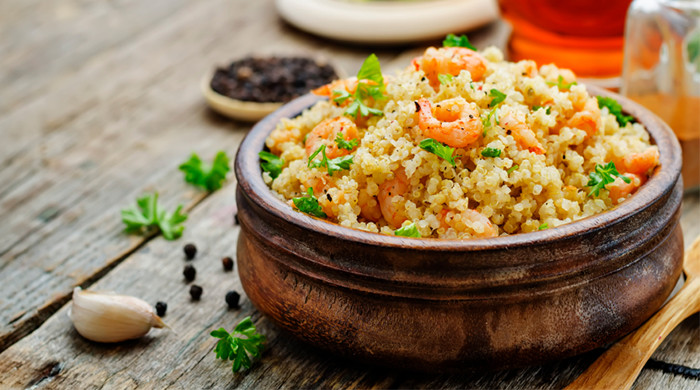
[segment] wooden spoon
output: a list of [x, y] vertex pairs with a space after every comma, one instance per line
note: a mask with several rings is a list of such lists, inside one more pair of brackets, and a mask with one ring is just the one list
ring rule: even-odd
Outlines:
[[566, 388], [566, 390], [585, 389], [629, 389], [636, 379], [647, 361], [667, 336], [678, 324], [691, 315], [700, 311], [700, 237], [698, 237], [686, 252], [683, 263], [683, 270], [687, 278], [685, 283], [676, 295], [669, 300], [664, 307], [639, 328], [622, 339], [605, 352], [582, 374]]

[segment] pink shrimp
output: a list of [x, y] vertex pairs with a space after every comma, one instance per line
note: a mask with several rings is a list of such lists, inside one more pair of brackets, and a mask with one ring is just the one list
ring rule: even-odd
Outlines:
[[353, 94], [357, 88], [358, 82], [357, 78], [353, 77], [352, 78], [336, 80], [328, 84], [322, 86], [311, 91], [312, 93], [317, 95], [329, 97], [333, 97], [334, 91], [343, 90]]
[[529, 128], [525, 122], [524, 114], [517, 111], [508, 111], [500, 118], [500, 125], [506, 130], [506, 134], [512, 135], [515, 140], [521, 148], [525, 148], [534, 153], [539, 154], [544, 154], [545, 150], [537, 139], [535, 133]]
[[351, 153], [351, 150], [340, 148], [335, 141], [338, 134], [342, 134], [344, 140], [348, 141], [359, 138], [356, 124], [346, 117], [341, 116], [334, 118], [325, 120], [316, 125], [308, 135], [305, 144], [305, 148], [307, 156], [311, 155], [322, 145], [326, 145], [325, 154], [330, 159], [340, 157]]
[[641, 175], [646, 174], [651, 169], [659, 164], [659, 153], [657, 148], [649, 148], [643, 152], [630, 154], [624, 157], [619, 163], [617, 167], [620, 172], [626, 172]]
[[442, 210], [438, 217], [443, 228], [452, 228], [458, 232], [470, 231], [471, 235], [477, 238], [485, 238], [496, 237], [498, 234], [498, 230], [486, 216], [475, 210], [469, 208], [469, 210], [458, 212], [451, 212], [447, 210]]
[[387, 222], [392, 228], [399, 228], [407, 218], [404, 210], [398, 207], [396, 197], [402, 197], [408, 191], [409, 185], [408, 179], [405, 174], [403, 167], [394, 172], [394, 178], [386, 181], [379, 186], [379, 192], [377, 197], [382, 215]]
[[433, 89], [437, 91], [440, 87], [440, 82], [438, 78], [439, 74], [449, 74], [453, 76], [458, 76], [462, 70], [467, 70], [471, 75], [473, 81], [478, 81], [482, 79], [487, 69], [487, 62], [479, 53], [470, 49], [461, 47], [445, 47], [441, 48], [429, 47], [422, 56], [414, 59], [412, 63], [416, 70], [423, 70]]
[[458, 148], [465, 147], [476, 141], [482, 135], [483, 127], [479, 114], [478, 106], [474, 103], [468, 103], [463, 98], [459, 97], [437, 103], [433, 109], [429, 100], [422, 98], [416, 101], [416, 108], [418, 115], [418, 125], [425, 137], [434, 139], [453, 147]]
[[630, 179], [630, 183], [626, 183], [620, 177], [616, 178], [614, 182], [609, 184], [605, 187], [609, 192], [609, 198], [612, 200], [613, 204], [618, 204], [622, 200], [626, 199], [629, 195], [635, 192], [646, 180], [643, 176], [633, 173], [626, 173], [623, 175]]
[[585, 104], [582, 109], [575, 107], [579, 111], [574, 114], [566, 123], [567, 126], [584, 130], [588, 136], [592, 136], [600, 129], [601, 123], [601, 112], [596, 98], [591, 98], [586, 100]]

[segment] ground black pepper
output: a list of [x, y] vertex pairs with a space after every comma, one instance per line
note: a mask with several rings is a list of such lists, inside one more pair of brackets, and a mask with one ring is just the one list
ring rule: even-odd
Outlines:
[[196, 269], [191, 265], [189, 264], [185, 266], [183, 270], [183, 274], [185, 278], [188, 282], [190, 282], [194, 280], [196, 275]]
[[287, 102], [298, 96], [305, 94], [310, 90], [329, 83], [338, 78], [333, 67], [328, 64], [319, 64], [313, 58], [299, 57], [248, 57], [230, 63], [229, 68], [218, 68], [211, 81], [211, 88], [218, 93], [239, 100], [257, 102]]
[[192, 300], [198, 301], [201, 297], [203, 290], [201, 286], [197, 285], [192, 285], [190, 288], [189, 292], [191, 296]]
[[222, 258], [222, 265], [224, 270], [226, 271], [230, 271], [233, 269], [234, 265], [232, 258], [227, 256], [227, 257]]
[[197, 252], [197, 249], [195, 245], [191, 243], [187, 243], [183, 248], [185, 255], [188, 260], [192, 260], [195, 256]]
[[156, 303], [155, 307], [157, 315], [161, 317], [165, 316], [167, 309], [167, 303], [160, 301]]
[[230, 291], [226, 294], [225, 299], [227, 304], [229, 308], [237, 308], [239, 307], [240, 295], [238, 292], [234, 291]]

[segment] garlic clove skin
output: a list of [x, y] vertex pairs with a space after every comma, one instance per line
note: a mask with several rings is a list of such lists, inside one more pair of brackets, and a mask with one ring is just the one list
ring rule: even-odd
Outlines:
[[93, 341], [105, 343], [110, 343], [139, 338], [147, 333], [151, 327], [162, 328], [166, 326], [159, 316], [155, 314], [153, 307], [143, 300], [130, 296], [82, 290], [79, 286], [73, 290], [73, 303], [69, 315], [76, 329], [81, 336]]

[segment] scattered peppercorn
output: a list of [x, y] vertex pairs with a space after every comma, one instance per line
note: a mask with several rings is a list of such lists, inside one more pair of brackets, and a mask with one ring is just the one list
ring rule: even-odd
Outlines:
[[201, 297], [203, 290], [201, 286], [193, 284], [190, 288], [189, 292], [191, 296], [192, 300], [198, 301]]
[[234, 291], [230, 291], [226, 294], [225, 298], [226, 302], [227, 303], [229, 308], [237, 308], [239, 307], [240, 295], [238, 292]]
[[191, 260], [195, 257], [197, 250], [196, 246], [191, 243], [189, 243], [184, 246], [183, 250], [187, 259]]
[[189, 264], [184, 267], [183, 274], [185, 278], [188, 282], [190, 282], [194, 280], [196, 275], [196, 269], [191, 265]]
[[167, 303], [160, 301], [156, 303], [155, 307], [157, 315], [161, 317], [165, 316], [167, 309]]
[[223, 268], [225, 271], [230, 271], [233, 269], [234, 263], [232, 259], [232, 258], [227, 256], [227, 257], [222, 258], [222, 262]]
[[235, 225], [239, 225], [240, 224], [238, 215], [236, 212], [234, 215], [234, 223]]

